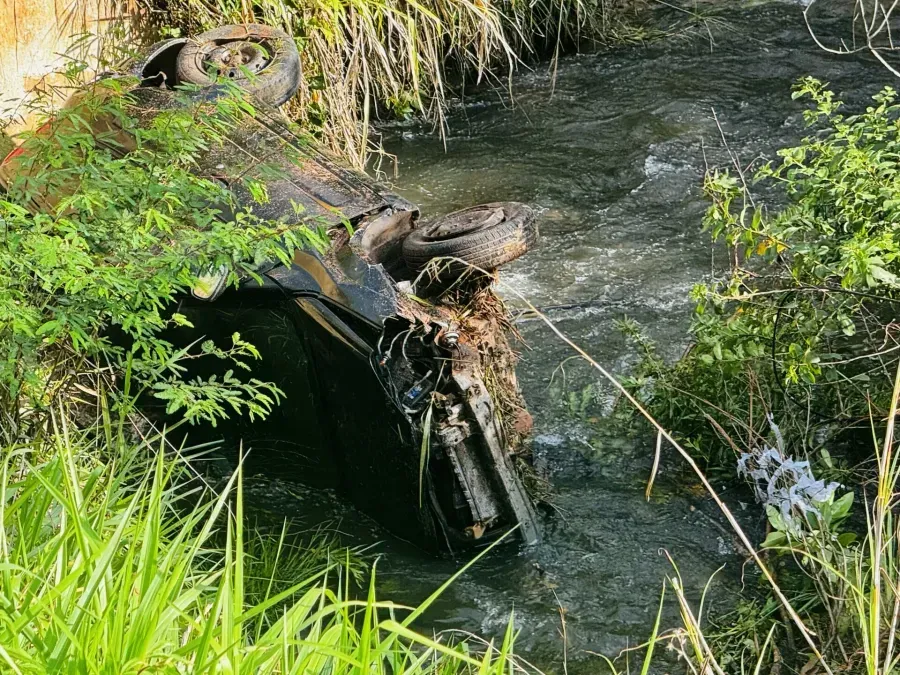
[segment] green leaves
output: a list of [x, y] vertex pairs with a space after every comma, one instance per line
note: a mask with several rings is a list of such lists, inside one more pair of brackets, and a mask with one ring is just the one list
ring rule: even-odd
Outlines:
[[[180, 382], [176, 359], [214, 358], [230, 361], [235, 369], [246, 371], [257, 350], [236, 336], [231, 348], [219, 349], [204, 342], [196, 352], [177, 352], [161, 335], [168, 326], [190, 326], [182, 314], [172, 313], [173, 301], [194, 286], [203, 270], [225, 269], [230, 285], [253, 272], [254, 266], [266, 260], [283, 260], [295, 249], [324, 242], [319, 230], [263, 220], [236, 204], [233, 196], [223, 185], [195, 174], [201, 154], [226, 140], [224, 136], [242, 116], [255, 113], [237, 91], [212, 103], [190, 103], [152, 114], [134, 109], [132, 100], [118, 82], [81, 94], [77, 104], [60, 110], [45, 132], [27, 138], [15, 165], [5, 167], [9, 184], [0, 201], [0, 350], [0, 405], [7, 411], [45, 410], [51, 401], [47, 393], [66, 390], [62, 380], [84, 370], [85, 361], [111, 367], [113, 373], [123, 371], [123, 345], [129, 345], [134, 388], [127, 396], [148, 388], [191, 420], [215, 420], [237, 411], [264, 416], [281, 394], [273, 386], [228, 375], [226, 379]], [[258, 202], [267, 200], [265, 185], [256, 182], [250, 189]]]
[[785, 546], [788, 542], [788, 538], [785, 532], [777, 530], [774, 530], [769, 533], [761, 545], [762, 548], [776, 548]]
[[0, 464], [0, 656], [3, 672], [40, 673], [316, 673], [385, 675], [399, 673], [511, 673], [514, 669], [512, 625], [500, 645], [464, 645], [444, 637], [423, 635], [408, 625], [438, 597], [440, 590], [416, 610], [376, 598], [374, 569], [368, 595], [353, 597], [350, 582], [362, 580], [360, 555], [319, 534], [299, 540], [285, 528], [279, 537], [250, 528], [244, 510], [240, 467], [219, 493], [197, 480], [184, 455], [168, 457], [160, 445], [97, 442], [114, 431], [94, 428], [86, 432], [66, 428], [64, 419], [54, 420], [64, 427], [28, 448], [4, 447]]
[[[793, 393], [793, 400], [817, 399], [812, 405], [825, 417], [830, 405], [864, 400], [855, 387], [868, 380], [868, 370], [888, 367], [878, 353], [889, 336], [896, 301], [900, 301], [900, 108], [896, 103], [897, 92], [888, 86], [873, 98], [874, 104], [860, 114], [846, 117], [839, 113], [844, 105], [821, 82], [807, 77], [796, 85], [793, 98], [813, 101], [805, 120], [818, 128], [798, 145], [778, 151], [780, 162], [766, 164], [757, 170], [753, 181], [773, 183], [787, 194], [788, 202], [781, 210], [768, 210], [730, 172], [715, 170], [707, 175], [704, 186], [711, 203], [703, 226], [733, 247], [735, 264], [724, 278], [696, 289], [697, 313], [693, 328], [698, 348], [688, 357], [701, 368], [714, 368], [725, 362], [742, 362], [751, 369], [758, 383], [776, 377], [778, 387], [818, 387]], [[768, 351], [775, 366], [756, 363]], [[889, 392], [883, 390], [873, 400], [883, 403]]]
[[854, 492], [848, 492], [832, 503], [823, 506], [824, 519], [831, 524], [838, 524], [849, 516], [854, 499]]

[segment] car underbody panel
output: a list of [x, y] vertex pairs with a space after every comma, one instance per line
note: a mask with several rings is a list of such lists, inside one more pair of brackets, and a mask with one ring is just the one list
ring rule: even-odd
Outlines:
[[[487, 281], [477, 282], [444, 298], [429, 303], [399, 291], [380, 265], [364, 263], [353, 278], [344, 276], [344, 266], [330, 263], [329, 257], [300, 251], [291, 268], [277, 267], [265, 274], [267, 280], [292, 297], [305, 316], [349, 354], [365, 359], [383, 389], [394, 414], [402, 417], [412, 436], [403, 443], [380, 447], [352, 437], [355, 431], [347, 428], [339, 430], [346, 473], [359, 476], [352, 488], [359, 502], [365, 484], [388, 484], [372, 480], [382, 466], [393, 466], [401, 453], [407, 467], [415, 467], [416, 504], [432, 512], [434, 523], [422, 523], [424, 534], [435, 536], [452, 548], [490, 540], [517, 526], [523, 540], [534, 544], [539, 538], [536, 514], [517, 472], [512, 453], [522, 452], [531, 422], [520, 395], [514, 373], [515, 355], [506, 339], [505, 311]], [[423, 452], [427, 453], [426, 471], [419, 473]], [[366, 505], [367, 511], [377, 513], [379, 505]], [[495, 382], [493, 392], [485, 382]], [[366, 415], [357, 408], [353, 415]], [[343, 394], [352, 400], [349, 388]]]
[[[249, 280], [242, 289], [226, 291], [216, 302], [185, 301], [180, 309], [195, 327], [178, 341], [188, 341], [199, 332], [213, 336], [237, 331], [259, 349], [263, 359], [253, 367], [253, 377], [277, 382], [286, 397], [266, 420], [251, 422], [239, 418], [199, 432], [201, 441], [221, 440], [236, 453], [245, 452], [249, 472], [279, 472], [292, 479], [339, 489], [361, 509], [400, 537], [427, 548], [453, 550], [490, 542], [515, 527], [526, 544], [539, 541], [538, 519], [518, 473], [514, 454], [521, 453], [531, 423], [515, 384], [515, 374], [498, 366], [515, 363], [511, 349], [505, 362], [481, 351], [487, 334], [494, 353], [510, 349], [503, 334], [476, 333], [472, 323], [454, 318], [461, 307], [452, 303], [424, 307], [385, 284], [370, 283], [363, 287], [335, 278], [322, 259], [311, 253], [303, 266], [277, 267], [265, 273], [263, 286]], [[492, 391], [486, 382], [503, 382], [504, 392]], [[474, 293], [492, 295], [486, 285]], [[376, 266], [371, 267], [374, 277], [384, 273]], [[485, 367], [494, 369], [491, 378], [485, 377]]]

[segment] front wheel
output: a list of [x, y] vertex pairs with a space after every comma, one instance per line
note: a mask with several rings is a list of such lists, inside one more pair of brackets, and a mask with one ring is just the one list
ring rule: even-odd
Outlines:
[[526, 205], [514, 202], [497, 202], [468, 208], [450, 214], [432, 223], [418, 228], [408, 235], [403, 244], [403, 254], [408, 266], [416, 271], [422, 270], [433, 260], [440, 258], [456, 258], [464, 264], [448, 262], [449, 269], [461, 272], [470, 267], [489, 272], [519, 257], [534, 246], [539, 236], [534, 211]]

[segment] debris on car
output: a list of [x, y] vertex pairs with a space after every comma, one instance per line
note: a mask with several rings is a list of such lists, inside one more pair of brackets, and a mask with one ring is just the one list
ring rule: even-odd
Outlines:
[[[336, 488], [397, 536], [434, 548], [457, 548], [488, 543], [515, 527], [522, 541], [535, 544], [540, 538], [538, 518], [520, 472], [532, 423], [515, 375], [517, 356], [508, 339], [516, 333], [492, 284], [496, 268], [524, 254], [538, 239], [534, 211], [526, 205], [508, 202], [486, 204], [423, 222], [416, 206], [362, 175], [344, 167], [293, 129], [278, 109], [299, 87], [300, 66], [294, 39], [275, 28], [252, 24], [219, 28], [192, 38], [173, 38], [153, 46], [130, 72], [138, 80], [128, 94], [146, 118], [184, 104], [179, 85], [191, 84], [200, 95], [226, 77], [250, 94], [256, 111], [227, 132], [228, 143], [208, 150], [197, 172], [227, 185], [241, 205], [250, 206], [259, 217], [291, 223], [311, 222], [331, 228], [332, 242], [328, 251], [297, 250], [288, 265], [266, 262], [237, 288], [226, 288], [224, 273], [211, 269], [178, 307], [195, 328], [181, 339], [238, 333], [261, 351], [252, 376], [277, 383], [287, 396], [263, 422], [237, 418], [202, 433], [242, 445], [252, 467]], [[261, 203], [248, 191], [247, 177], [264, 184], [268, 199]], [[0, 183], [17, 168], [17, 153], [0, 163]]]

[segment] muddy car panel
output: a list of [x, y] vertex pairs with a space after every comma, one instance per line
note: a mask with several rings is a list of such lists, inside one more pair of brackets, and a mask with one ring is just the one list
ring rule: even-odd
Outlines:
[[[266, 420], [253, 422], [239, 417], [200, 432], [202, 440], [240, 438], [250, 473], [275, 471], [302, 482], [337, 488], [396, 535], [429, 548], [454, 549], [489, 542], [518, 524], [522, 538], [531, 544], [539, 539], [534, 512], [507, 453], [491, 397], [478, 375], [478, 358], [464, 350], [439, 348], [434, 339], [442, 326], [419, 326], [420, 333], [404, 346], [402, 339], [413, 325], [398, 314], [397, 295], [386, 282], [379, 293], [376, 284], [361, 286], [337, 280], [322, 260], [320, 269], [312, 275], [303, 266], [277, 267], [265, 273], [263, 286], [250, 282], [237, 291], [231, 289], [213, 303], [187, 299], [180, 309], [196, 327], [181, 338], [185, 342], [198, 333], [222, 336], [236, 331], [259, 348], [262, 360], [253, 364], [253, 377], [276, 382], [287, 396]], [[439, 401], [431, 416], [428, 471], [419, 472], [423, 440], [422, 420], [431, 395]], [[373, 276], [386, 280], [378, 266], [368, 266]], [[449, 365], [445, 377], [439, 374], [443, 362]]]
[[[402, 536], [453, 548], [490, 540], [517, 524], [522, 539], [532, 544], [539, 539], [536, 515], [513, 465], [493, 400], [482, 378], [480, 356], [464, 343], [441, 347], [440, 335], [449, 327], [449, 318], [419, 309], [411, 321], [407, 302], [380, 265], [372, 265], [348, 253], [364, 276], [353, 280], [343, 279], [342, 268], [313, 253], [299, 252], [290, 268], [279, 266], [265, 273], [266, 286], [274, 283], [305, 315], [307, 340], [313, 340], [320, 391], [316, 399], [323, 408], [322, 421], [328, 427], [343, 458], [344, 488], [365, 511], [390, 519], [388, 527]], [[429, 471], [419, 475], [423, 436], [422, 421], [429, 396], [438, 401], [431, 414]], [[255, 286], [249, 282], [245, 294]]]
[[227, 420], [215, 430], [206, 428], [190, 431], [189, 440], [241, 439], [241, 447], [226, 442], [225, 451], [245, 452], [246, 474], [266, 473], [322, 488], [332, 488], [350, 497], [357, 508], [374, 517], [397, 536], [427, 547], [440, 548], [441, 540], [430, 508], [419, 508], [418, 489], [417, 430], [386, 395], [365, 351], [368, 341], [323, 302], [303, 296], [288, 298], [278, 289], [257, 288], [227, 293], [212, 304], [188, 299], [181, 308], [199, 330], [214, 335], [235, 331], [258, 346], [262, 358], [253, 364], [254, 376], [278, 383], [287, 395], [266, 419], [253, 422], [240, 416]]

